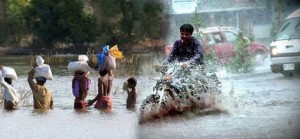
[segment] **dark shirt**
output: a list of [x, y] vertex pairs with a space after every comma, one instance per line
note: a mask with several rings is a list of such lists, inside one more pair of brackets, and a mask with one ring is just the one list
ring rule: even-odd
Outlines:
[[174, 42], [173, 48], [169, 56], [166, 60], [167, 63], [171, 63], [177, 60], [179, 62], [183, 62], [190, 61], [192, 65], [193, 64], [198, 64], [202, 65], [203, 63], [202, 45], [200, 43], [196, 38], [192, 37], [191, 37], [190, 41], [184, 44], [181, 39]]

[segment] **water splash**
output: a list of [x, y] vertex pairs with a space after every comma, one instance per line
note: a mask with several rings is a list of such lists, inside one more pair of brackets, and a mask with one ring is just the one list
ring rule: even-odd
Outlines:
[[[157, 81], [153, 89], [155, 93], [148, 96], [142, 103], [140, 108], [139, 123], [143, 123], [151, 120], [170, 115], [179, 114], [183, 113], [208, 109], [215, 107], [219, 102], [218, 96], [221, 94], [221, 89], [220, 91], [221, 83], [217, 77], [214, 73], [207, 72], [202, 66], [198, 66], [184, 67], [178, 64], [174, 64], [174, 65], [158, 67], [156, 70], [162, 72], [162, 78]], [[171, 79], [165, 77], [170, 75], [171, 75]]]

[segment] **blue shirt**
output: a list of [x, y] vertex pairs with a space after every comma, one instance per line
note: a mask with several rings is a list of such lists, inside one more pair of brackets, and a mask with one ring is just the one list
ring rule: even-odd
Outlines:
[[171, 63], [175, 61], [182, 62], [190, 61], [192, 65], [193, 64], [200, 64], [200, 65], [204, 64], [203, 61], [202, 46], [198, 40], [196, 38], [192, 37], [191, 38], [188, 43], [183, 43], [181, 39], [176, 41], [175, 42], [173, 46], [172, 50], [168, 58], [166, 59], [168, 63]]

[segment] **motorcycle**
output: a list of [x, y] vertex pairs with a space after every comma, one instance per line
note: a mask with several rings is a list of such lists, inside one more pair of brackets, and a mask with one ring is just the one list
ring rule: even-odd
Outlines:
[[189, 111], [201, 110], [212, 107], [217, 102], [216, 96], [222, 93], [220, 89], [221, 84], [216, 75], [205, 70], [205, 68], [201, 65], [196, 65], [184, 66], [180, 63], [175, 63], [175, 64], [156, 66], [155, 69], [156, 71], [161, 73], [161, 78], [155, 82], [157, 83], [153, 88], [154, 93], [148, 96], [142, 103], [139, 112], [139, 122], [141, 123], [165, 116], [183, 113]]

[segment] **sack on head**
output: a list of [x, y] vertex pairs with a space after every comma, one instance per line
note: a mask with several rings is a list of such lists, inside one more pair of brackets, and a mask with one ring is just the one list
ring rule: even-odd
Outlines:
[[[116, 68], [116, 62], [115, 58], [111, 53], [107, 52], [108, 53], [102, 53], [98, 54], [98, 71], [99, 71], [108, 70], [106, 71], [112, 70]], [[102, 61], [99, 60], [99, 57], [102, 58]]]
[[122, 52], [120, 51], [119, 50], [117, 45], [113, 46], [113, 47], [109, 49], [109, 53], [111, 53], [115, 58], [116, 59], [120, 59], [124, 57]]
[[46, 78], [48, 80], [52, 80], [53, 78], [52, 72], [50, 66], [47, 64], [41, 64], [43, 65], [38, 65], [40, 66], [35, 67], [35, 72], [33, 78], [42, 77]]
[[91, 71], [92, 69], [89, 65], [88, 63], [89, 59], [86, 55], [79, 55], [78, 57], [78, 61], [70, 62], [68, 65], [68, 69], [70, 72], [74, 72], [78, 71], [87, 72]]
[[78, 57], [78, 61], [82, 61], [86, 62], [90, 59], [85, 55], [79, 55]]
[[17, 75], [15, 69], [10, 67], [6, 67], [4, 66], [2, 70], [2, 74], [3, 78], [11, 78], [13, 80], [17, 80]]
[[37, 56], [36, 61], [36, 63], [38, 66], [44, 64], [44, 60], [45, 61], [41, 56]]
[[81, 71], [84, 72], [88, 72], [92, 70], [89, 66], [87, 62], [81, 61], [73, 61], [75, 62], [70, 62], [68, 65], [68, 70], [71, 72]]

